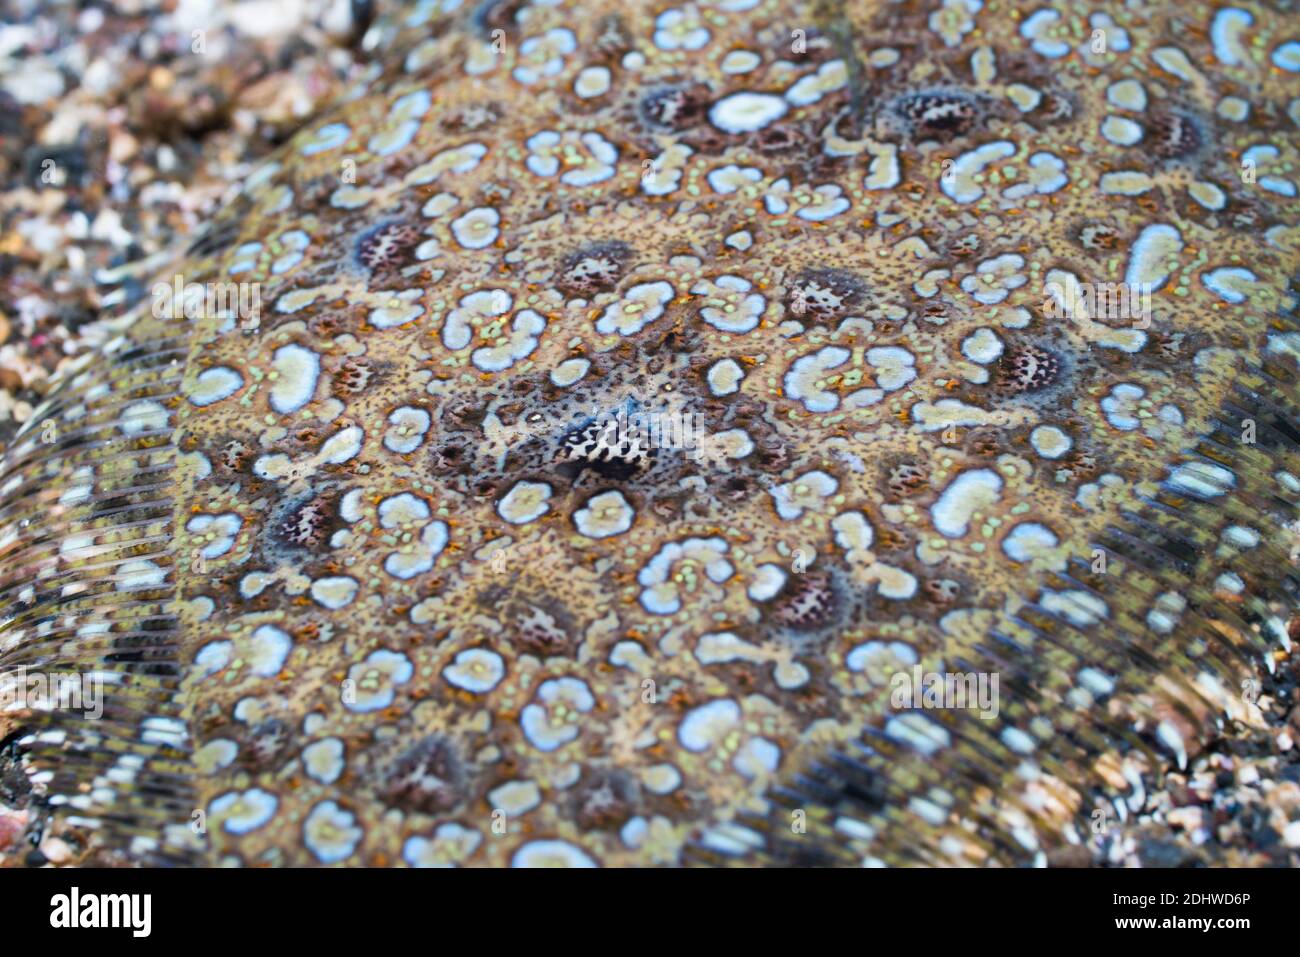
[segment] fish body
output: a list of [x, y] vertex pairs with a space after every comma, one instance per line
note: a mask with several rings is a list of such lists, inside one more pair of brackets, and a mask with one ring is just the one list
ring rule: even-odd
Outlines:
[[[96, 860], [263, 865], [1011, 864], [1047, 861], [1167, 766], [1182, 766], [1222, 719], [1251, 720], [1241, 683], [1290, 652], [1300, 471], [1295, 320], [1297, 55], [1280, 16], [1259, 5], [1106, 6], [1091, 14], [994, 2], [804, 4], [726, 0], [702, 5], [423, 2], [375, 25], [384, 63], [251, 175], [202, 240], [122, 323], [119, 338], [74, 371], [8, 449], [0, 482], [0, 669], [80, 673], [104, 688], [103, 717], [29, 706], [0, 714], [43, 800]], [[611, 438], [601, 429], [627, 410], [700, 427], [701, 449], [682, 448], [672, 428]]]

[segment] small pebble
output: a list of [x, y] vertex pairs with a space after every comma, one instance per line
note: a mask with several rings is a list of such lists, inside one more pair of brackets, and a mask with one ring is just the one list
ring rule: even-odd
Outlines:
[[1169, 812], [1166, 818], [1171, 825], [1189, 831], [1199, 828], [1204, 823], [1205, 815], [1203, 810], [1198, 807], [1182, 807]]
[[1283, 843], [1290, 848], [1300, 848], [1300, 820], [1288, 823], [1283, 832]]
[[61, 838], [49, 836], [42, 841], [39, 850], [52, 864], [65, 864], [73, 858], [73, 852], [69, 845]]

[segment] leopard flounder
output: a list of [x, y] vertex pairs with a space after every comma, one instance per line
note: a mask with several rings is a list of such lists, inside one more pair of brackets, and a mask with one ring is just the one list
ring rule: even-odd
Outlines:
[[[1218, 723], [1253, 719], [1239, 683], [1291, 651], [1300, 466], [1295, 319], [1300, 34], [1272, 4], [804, 3], [751, 0], [680, 4], [428, 0], [381, 16], [367, 44], [386, 53], [352, 90], [260, 167], [102, 352], [78, 366], [8, 449], [0, 482], [0, 669], [81, 672], [107, 685], [103, 717], [33, 706], [0, 714], [0, 737], [16, 734], [31, 787], [94, 862], [277, 864], [1033, 863], [1086, 841], [1094, 808], [1122, 808], [1153, 774], [1187, 761]], [[900, 709], [893, 676], [921, 670], [999, 677], [995, 708]], [[698, 417], [704, 432], [693, 450], [605, 441], [595, 423], [616, 410]], [[261, 313], [193, 299], [173, 285], [257, 284]], [[1140, 290], [1117, 317], [1090, 289]]]

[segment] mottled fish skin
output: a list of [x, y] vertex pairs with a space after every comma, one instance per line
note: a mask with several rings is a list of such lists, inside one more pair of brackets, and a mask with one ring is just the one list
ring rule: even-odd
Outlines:
[[[122, 322], [121, 339], [76, 370], [8, 450], [0, 480], [0, 669], [97, 670], [112, 678], [103, 719], [37, 711], [0, 714], [0, 738], [21, 728], [31, 779], [62, 827], [87, 835], [101, 862], [312, 864], [1022, 863], [1087, 840], [1091, 815], [1197, 749], [1219, 720], [1252, 718], [1239, 682], [1290, 648], [1300, 464], [1295, 297], [1300, 50], [1286, 16], [1263, 4], [794, 3], [486, 3], [474, 9], [446, 0], [389, 12], [376, 29], [385, 63], [253, 174], [195, 251], [160, 281], [257, 284], [262, 311], [166, 319], [145, 303]], [[609, 454], [592, 437], [593, 412], [697, 413], [707, 437], [697, 453]], [[999, 713], [891, 707], [891, 677], [910, 668], [998, 675]], [[1130, 282], [1156, 286], [1145, 319], [1064, 314], [1047, 289]]]

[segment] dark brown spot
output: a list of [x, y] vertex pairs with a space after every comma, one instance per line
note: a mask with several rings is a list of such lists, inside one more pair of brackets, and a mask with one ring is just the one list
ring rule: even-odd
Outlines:
[[1009, 350], [999, 360], [995, 386], [999, 391], [1013, 395], [1037, 391], [1054, 383], [1060, 375], [1061, 363], [1056, 355], [1038, 346], [1028, 345]]
[[378, 770], [380, 780], [379, 795], [385, 802], [408, 811], [423, 813], [441, 813], [451, 810], [460, 802], [469, 775], [451, 740], [438, 735], [429, 735], [398, 753], [395, 757], [381, 764]]
[[892, 495], [896, 498], [904, 498], [914, 494], [925, 487], [928, 481], [928, 473], [924, 468], [914, 462], [901, 462], [890, 471], [887, 481], [887, 485]]
[[374, 276], [384, 276], [389, 275], [414, 262], [414, 249], [421, 239], [417, 226], [400, 222], [390, 222], [381, 224], [363, 233], [358, 243], [356, 254], [357, 261]]
[[334, 391], [344, 397], [358, 394], [364, 391], [371, 381], [373, 374], [373, 370], [370, 363], [363, 358], [350, 357], [344, 360], [333, 378]]
[[589, 299], [599, 292], [612, 291], [625, 271], [631, 255], [631, 248], [623, 242], [605, 242], [581, 248], [568, 255], [561, 263], [556, 285], [569, 297]]
[[596, 770], [585, 774], [574, 791], [574, 817], [581, 830], [610, 830], [618, 828], [631, 817], [639, 799], [639, 785], [632, 775], [623, 770], [614, 769], [610, 770]]
[[773, 602], [771, 608], [772, 617], [775, 622], [794, 631], [812, 631], [825, 626], [833, 617], [836, 606], [836, 595], [828, 573], [817, 570], [790, 574], [782, 591]]
[[659, 88], [645, 95], [639, 103], [639, 113], [644, 122], [654, 128], [670, 130], [682, 130], [695, 126], [705, 119], [711, 98], [708, 88], [700, 83], [690, 86], [675, 86]]
[[286, 518], [281, 522], [279, 530], [281, 541], [294, 547], [318, 550], [324, 545], [334, 524], [330, 499], [318, 493], [290, 510]]
[[624, 20], [619, 14], [609, 14], [598, 20], [596, 28], [594, 46], [597, 53], [608, 58], [619, 58], [633, 48], [633, 40]]
[[790, 285], [786, 298], [786, 306], [795, 317], [825, 320], [846, 316], [853, 313], [865, 300], [867, 291], [866, 284], [853, 274], [837, 269], [819, 269], [806, 271], [798, 275]]
[[1119, 240], [1119, 231], [1111, 225], [1102, 223], [1087, 223], [1078, 231], [1078, 240], [1084, 248], [1093, 251], [1107, 251], [1115, 249]]
[[953, 256], [964, 258], [976, 253], [980, 247], [980, 239], [977, 233], [969, 233], [952, 241], [949, 245], [949, 251]]
[[548, 657], [567, 655], [573, 651], [574, 644], [569, 635], [553, 616], [541, 609], [533, 606], [527, 606], [515, 614], [515, 632], [514, 637], [521, 649], [544, 659]]
[[924, 592], [931, 601], [940, 604], [948, 604], [954, 601], [960, 593], [960, 585], [952, 579], [929, 579], [924, 582], [923, 587]]
[[904, 95], [893, 102], [889, 110], [904, 122], [910, 137], [913, 141], [934, 140], [945, 141], [965, 135], [977, 125], [982, 111], [981, 101], [970, 95], [957, 90], [937, 90]]
[[1175, 111], [1161, 111], [1151, 116], [1146, 123], [1146, 136], [1141, 148], [1154, 157], [1166, 160], [1182, 158], [1198, 150], [1203, 141], [1198, 125], [1190, 116]]
[[232, 471], [241, 471], [251, 461], [255, 454], [255, 450], [240, 440], [231, 440], [222, 447], [219, 460], [224, 467]]
[[1075, 111], [1075, 104], [1070, 97], [1059, 91], [1048, 90], [1044, 91], [1041, 99], [1033, 114], [1035, 118], [1046, 124], [1065, 123], [1073, 118]]
[[292, 728], [285, 722], [277, 718], [271, 718], [260, 722], [249, 730], [246, 741], [246, 747], [242, 749], [241, 756], [244, 762], [256, 768], [271, 768], [276, 766], [282, 758], [286, 758], [293, 739]]
[[808, 148], [807, 137], [794, 124], [784, 123], [771, 125], [753, 134], [751, 142], [756, 149], [765, 154], [779, 154]]
[[967, 447], [973, 455], [988, 457], [998, 454], [1001, 450], [1001, 444], [997, 433], [987, 430], [977, 430], [969, 434], [967, 441]]

